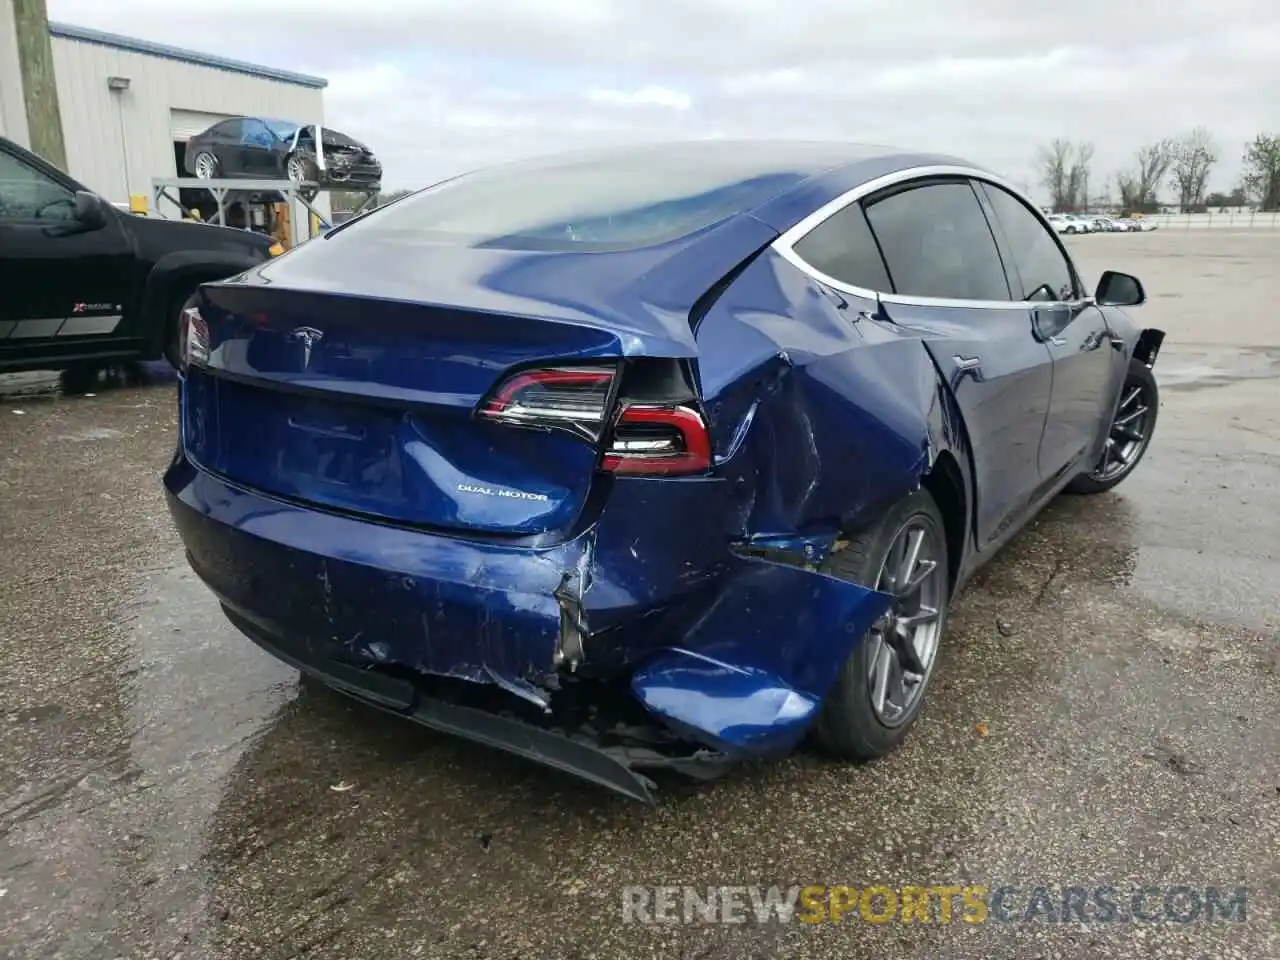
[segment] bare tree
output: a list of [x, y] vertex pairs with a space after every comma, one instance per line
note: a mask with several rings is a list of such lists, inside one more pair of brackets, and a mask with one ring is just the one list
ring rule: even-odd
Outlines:
[[1088, 201], [1088, 182], [1091, 162], [1094, 150], [1093, 144], [1082, 142], [1078, 144], [1066, 139], [1058, 138], [1038, 148], [1035, 160], [1036, 167], [1054, 209], [1063, 212], [1071, 212], [1086, 206]]
[[1089, 206], [1088, 184], [1094, 148], [1092, 143], [1081, 142], [1077, 144], [1068, 171], [1068, 182], [1071, 210], [1087, 210]]
[[1248, 145], [1242, 158], [1244, 167], [1243, 186], [1248, 195], [1259, 202], [1261, 211], [1280, 211], [1280, 134], [1260, 134]]
[[1070, 141], [1059, 138], [1039, 147], [1036, 152], [1035, 164], [1054, 210], [1065, 211], [1069, 202], [1068, 193], [1068, 169], [1072, 146]]
[[1171, 176], [1178, 193], [1180, 209], [1185, 213], [1196, 207], [1203, 206], [1209, 172], [1218, 159], [1218, 151], [1211, 134], [1205, 127], [1200, 126], [1194, 129], [1174, 143]]
[[1167, 138], [1140, 148], [1135, 155], [1136, 166], [1118, 175], [1117, 182], [1122, 204], [1128, 212], [1147, 212], [1158, 206], [1157, 192], [1167, 174], [1175, 156], [1175, 141]]

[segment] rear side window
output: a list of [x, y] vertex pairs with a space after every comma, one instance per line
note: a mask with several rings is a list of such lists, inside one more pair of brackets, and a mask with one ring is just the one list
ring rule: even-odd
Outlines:
[[1002, 263], [986, 217], [971, 187], [965, 182], [942, 182], [907, 189], [868, 204], [866, 214], [882, 250], [896, 293], [906, 296], [968, 300], [1007, 301], [1011, 298]]
[[1021, 286], [1015, 299], [1046, 301], [1070, 301], [1075, 299], [1076, 287], [1071, 269], [1054, 236], [1019, 199], [999, 187], [984, 183], [981, 187], [989, 198], [1008, 243]]
[[832, 216], [813, 229], [794, 245], [794, 252], [811, 266], [832, 278], [866, 290], [885, 292], [893, 290], [881, 255], [862, 208], [859, 204], [852, 204]]

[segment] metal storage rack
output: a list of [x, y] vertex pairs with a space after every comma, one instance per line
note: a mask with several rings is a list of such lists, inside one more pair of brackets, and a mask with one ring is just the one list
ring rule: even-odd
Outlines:
[[[312, 204], [321, 193], [345, 192], [365, 194], [364, 200], [352, 216], [357, 215], [371, 208], [376, 202], [378, 191], [355, 188], [344, 185], [287, 180], [239, 179], [156, 178], [152, 182], [151, 214], [166, 216], [163, 200], [178, 208], [184, 218], [192, 218], [192, 210], [180, 201], [180, 191], [200, 190], [212, 195], [218, 211], [204, 222], [226, 225], [228, 209], [241, 204], [247, 209], [283, 203], [289, 205], [290, 247], [317, 235], [316, 222], [320, 225], [319, 234], [333, 228], [330, 217], [323, 214]], [[306, 221], [305, 237], [299, 237], [297, 227], [300, 221]], [[299, 210], [304, 211], [301, 217], [295, 215]]]

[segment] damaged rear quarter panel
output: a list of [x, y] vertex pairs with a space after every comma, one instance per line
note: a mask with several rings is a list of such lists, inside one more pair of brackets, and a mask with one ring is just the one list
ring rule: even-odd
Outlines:
[[746, 539], [849, 529], [864, 524], [879, 510], [914, 491], [941, 449], [952, 450], [960, 463], [967, 463], [960, 423], [928, 353], [917, 336], [872, 319], [876, 304], [826, 290], [769, 250], [740, 277], [703, 320], [698, 332], [702, 387], [712, 425], [714, 450], [723, 473], [738, 493], [737, 534]]
[[[672, 634], [672, 643], [638, 669], [631, 684], [639, 700], [674, 727], [728, 752], [763, 754], [790, 749], [808, 727], [852, 649], [888, 605], [885, 595], [817, 572], [837, 533], [864, 525], [883, 509], [915, 490], [941, 451], [949, 451], [968, 474], [962, 423], [932, 361], [918, 337], [871, 319], [876, 304], [828, 292], [768, 250], [745, 270], [704, 317], [698, 329], [700, 383], [711, 425], [717, 466], [726, 494], [718, 508], [735, 553], [714, 597], [695, 622]], [[766, 547], [772, 560], [744, 555]]]

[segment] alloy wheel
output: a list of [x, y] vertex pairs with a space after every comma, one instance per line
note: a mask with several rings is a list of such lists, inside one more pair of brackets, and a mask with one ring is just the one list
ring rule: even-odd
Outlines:
[[300, 157], [290, 157], [287, 162], [286, 168], [288, 178], [293, 181], [302, 181], [306, 180], [306, 170]]
[[1138, 462], [1149, 440], [1153, 404], [1144, 385], [1131, 380], [1126, 382], [1121, 400], [1109, 431], [1101, 457], [1091, 476], [1099, 482], [1109, 481], [1129, 471]]
[[213, 179], [216, 175], [216, 162], [213, 156], [207, 153], [201, 153], [196, 157], [195, 164], [195, 176], [200, 179]]
[[895, 597], [891, 609], [873, 625], [866, 641], [870, 646], [868, 654], [868, 688], [872, 710], [879, 721], [889, 728], [899, 726], [911, 716], [925, 688], [937, 654], [946, 599], [946, 585], [939, 574], [940, 560], [945, 558], [945, 544], [941, 531], [930, 517], [917, 514], [906, 521], [895, 536], [882, 564], [876, 588]]

